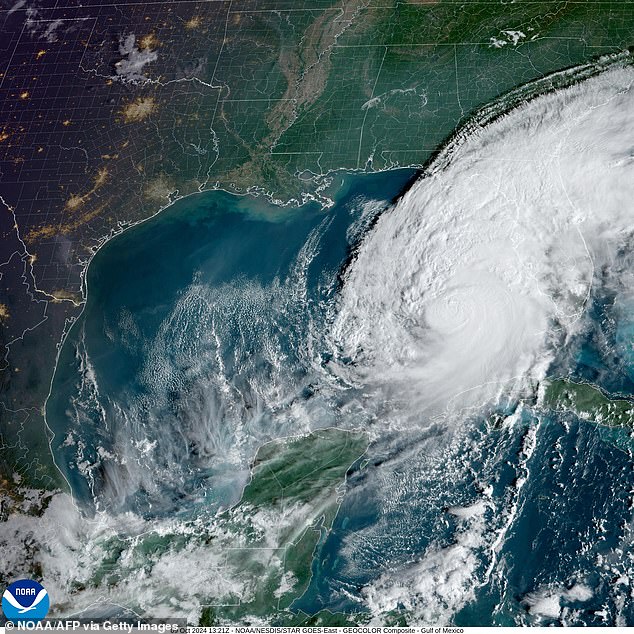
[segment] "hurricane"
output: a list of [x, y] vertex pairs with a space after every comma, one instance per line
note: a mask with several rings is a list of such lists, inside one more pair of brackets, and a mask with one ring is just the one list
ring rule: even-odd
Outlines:
[[[472, 445], [464, 436], [468, 420], [502, 405], [540, 396], [540, 384], [574, 339], [588, 326], [591, 298], [607, 287], [615, 289], [617, 306], [628, 301], [634, 228], [634, 70], [625, 66], [521, 105], [486, 127], [475, 126], [467, 139], [449, 147], [394, 207], [382, 215], [363, 242], [348, 269], [329, 338], [341, 361], [338, 370], [350, 382], [372, 387], [398, 404], [382, 422], [400, 430], [433, 427], [436, 435], [405, 451], [390, 465], [400, 476], [377, 473], [377, 494], [389, 506], [396, 495], [401, 504], [433, 505], [433, 495], [416, 493], [417, 487], [463, 482]], [[517, 518], [539, 428], [537, 421], [523, 438], [515, 481], [506, 500], [493, 501], [485, 483], [497, 481], [479, 472], [480, 491], [460, 509], [454, 535], [428, 540], [423, 555], [413, 557], [408, 547], [395, 557], [374, 557], [383, 573], [364, 588], [363, 599], [377, 618], [403, 607], [417, 615], [420, 623], [444, 623], [472, 600], [478, 587], [505, 583], [499, 552]], [[377, 524], [348, 539], [345, 549], [350, 562], [378, 548], [399, 515], [381, 512]], [[525, 604], [539, 616], [559, 616], [567, 594], [548, 590], [556, 599], [556, 608], [540, 612], [529, 594]], [[401, 518], [408, 531], [429, 531], [429, 515], [419, 522]], [[521, 404], [507, 422], [515, 425], [522, 415]], [[402, 477], [421, 468], [425, 475]], [[457, 448], [446, 439], [461, 437]]]
[[[182, 616], [195, 623], [205, 606], [243, 605], [258, 598], [257, 575], [279, 573], [276, 601], [297, 581], [279, 554], [279, 536], [323, 520], [323, 511], [292, 504], [279, 515], [238, 505], [259, 447], [274, 441], [334, 429], [368, 435], [369, 449], [335, 496], [341, 509], [336, 538], [319, 542], [328, 552], [313, 569], [297, 605], [304, 610], [358, 610], [379, 625], [397, 610], [406, 610], [411, 624], [448, 623], [488, 590], [513, 620], [557, 618], [566, 605], [609, 594], [615, 621], [626, 600], [622, 591], [590, 581], [595, 543], [582, 543], [565, 580], [541, 578], [527, 590], [508, 590], [505, 580], [524, 547], [511, 548], [522, 512], [540, 495], [532, 480], [557, 481], [569, 451], [577, 462], [567, 467], [577, 483], [594, 467], [581, 448], [589, 431], [577, 427], [567, 446], [571, 425], [551, 423], [539, 410], [545, 380], [577, 355], [580, 338], [590, 333], [592, 303], [607, 293], [615, 318], [615, 347], [623, 359], [631, 358], [632, 250], [634, 239], [634, 70], [627, 58], [590, 77], [523, 102], [484, 122], [476, 116], [454, 136], [398, 201], [355, 199], [340, 217], [323, 209], [298, 250], [266, 275], [227, 274], [230, 248], [210, 258], [213, 274], [196, 273], [176, 294], [140, 316], [121, 309], [105, 326], [104, 345], [91, 353], [89, 321], [78, 326], [74, 352], [79, 378], [61, 380], [49, 403], [49, 423], [56, 432], [50, 446], [73, 494], [57, 493], [37, 521], [30, 512], [9, 519], [11, 540], [28, 543], [59, 613], [110, 615], [123, 610]], [[238, 526], [247, 526], [267, 547], [246, 552], [234, 566], [228, 558]], [[109, 360], [118, 379], [124, 364], [107, 356], [118, 346], [137, 368], [118, 383], [100, 369]], [[619, 543], [602, 560], [611, 562], [626, 539], [617, 529]], [[613, 450], [614, 479], [619, 484], [618, 450]], [[157, 324], [144, 334], [141, 316]], [[630, 522], [631, 517], [609, 519], [621, 528]], [[28, 571], [26, 562], [14, 561], [12, 567]], [[237, 225], [242, 240], [250, 225]]]
[[611, 71], [575, 86], [522, 105], [490, 125], [475, 130], [464, 143], [447, 149], [421, 180], [406, 193], [394, 208], [383, 214], [364, 241], [346, 275], [329, 339], [340, 358], [347, 360], [340, 371], [353, 383], [393, 386], [409, 404], [419, 424], [465, 409], [484, 407], [532, 388], [544, 377], [556, 349], [570, 339], [583, 315], [597, 272], [612, 264], [620, 250], [631, 247], [634, 215], [632, 205], [634, 186], [632, 72], [630, 68]]

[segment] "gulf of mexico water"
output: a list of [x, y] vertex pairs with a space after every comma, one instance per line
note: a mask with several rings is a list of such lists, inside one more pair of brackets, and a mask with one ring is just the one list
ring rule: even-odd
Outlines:
[[238, 197], [222, 192], [208, 192], [177, 202], [168, 210], [112, 240], [93, 259], [87, 276], [88, 299], [85, 311], [68, 336], [59, 361], [47, 410], [48, 423], [56, 437], [52, 446], [56, 461], [71, 485], [76, 500], [87, 509], [133, 510], [147, 516], [163, 513], [187, 512], [200, 503], [214, 510], [236, 502], [248, 475], [249, 463], [262, 441], [337, 423], [324, 384], [316, 395], [312, 379], [324, 360], [318, 345], [327, 305], [336, 291], [342, 266], [373, 219], [416, 176], [414, 170], [399, 170], [376, 175], [339, 177], [335, 206], [325, 212], [316, 202], [298, 208], [279, 208], [259, 199]]
[[[47, 410], [55, 458], [84, 513], [135, 514], [147, 519], [171, 517], [191, 519], [235, 504], [249, 475], [249, 465], [258, 447], [268, 440], [332, 425], [376, 430], [384, 420], [390, 396], [382, 409], [372, 405], [373, 394], [329, 371], [330, 349], [324, 341], [347, 260], [374, 220], [416, 175], [411, 170], [341, 177], [334, 208], [326, 211], [313, 202], [298, 209], [285, 209], [215, 191], [191, 197], [111, 241], [95, 257], [88, 272], [88, 303], [80, 320], [73, 326], [61, 354]], [[568, 415], [545, 415], [515, 401], [496, 412], [498, 423], [476, 416], [461, 422], [450, 435], [438, 428], [402, 429], [379, 428], [362, 469], [350, 474], [343, 503], [332, 531], [314, 554], [311, 585], [292, 607], [310, 613], [321, 610], [402, 614], [419, 622], [470, 624], [573, 623], [633, 622], [626, 580], [631, 577], [628, 561], [618, 554], [629, 547], [633, 484], [629, 430], [601, 428]], [[595, 382], [613, 393], [630, 393], [630, 309], [597, 290], [586, 327], [555, 368], [557, 373]]]

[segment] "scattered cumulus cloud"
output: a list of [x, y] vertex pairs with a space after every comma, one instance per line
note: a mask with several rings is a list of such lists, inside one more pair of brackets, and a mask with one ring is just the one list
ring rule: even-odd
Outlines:
[[149, 64], [157, 60], [158, 56], [157, 52], [152, 50], [147, 49], [141, 50], [137, 44], [135, 34], [129, 34], [120, 40], [119, 51], [122, 58], [115, 63], [115, 71], [118, 78], [127, 83], [138, 84], [146, 83], [148, 79], [144, 72], [145, 67]]

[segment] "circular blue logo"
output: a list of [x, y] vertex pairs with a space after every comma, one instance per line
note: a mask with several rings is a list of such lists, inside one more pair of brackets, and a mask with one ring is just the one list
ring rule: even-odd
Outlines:
[[2, 609], [7, 620], [14, 622], [38, 621], [46, 617], [50, 606], [50, 600], [47, 592], [42, 585], [35, 581], [31, 580], [18, 580], [9, 585], [2, 597]]

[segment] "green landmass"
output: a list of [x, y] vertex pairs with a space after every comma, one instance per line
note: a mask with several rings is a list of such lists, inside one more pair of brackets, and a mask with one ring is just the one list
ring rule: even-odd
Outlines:
[[607, 396], [598, 388], [590, 384], [573, 382], [567, 379], [558, 379], [548, 383], [544, 394], [543, 405], [548, 408], [558, 411], [569, 412], [582, 419], [594, 422], [601, 425], [612, 427], [632, 427], [634, 423], [634, 402], [624, 399], [614, 399]]
[[[311, 579], [311, 565], [316, 547], [328, 534], [338, 510], [346, 472], [365, 452], [368, 442], [366, 434], [328, 429], [304, 437], [272, 442], [260, 448], [254, 463], [251, 481], [244, 490], [241, 503], [227, 514], [228, 527], [239, 534], [238, 544], [228, 552], [227, 565], [243, 575], [258, 580], [256, 591], [249, 600], [240, 600], [237, 606], [217, 606], [214, 611], [216, 620], [229, 623], [255, 622], [275, 616], [276, 624], [294, 623], [301, 617], [288, 610], [293, 601], [304, 593]], [[264, 533], [258, 532], [254, 525], [264, 512], [276, 527], [273, 542], [268, 530]], [[266, 548], [266, 555], [258, 558], [253, 557], [253, 548]], [[320, 619], [325, 620], [337, 617], [324, 613]]]
[[[171, 530], [157, 530], [135, 537], [116, 535], [103, 539], [93, 550], [100, 557], [87, 578], [75, 580], [73, 587], [79, 603], [84, 590], [108, 591], [115, 597], [124, 590], [127, 577], [148, 578], [173, 555], [199, 553], [202, 562], [205, 554], [214, 553], [216, 571], [209, 571], [223, 581], [216, 587], [197, 587], [190, 590], [204, 607], [200, 616], [200, 625], [274, 623], [279, 625], [307, 623], [334, 624], [351, 624], [352, 616], [335, 614], [325, 611], [313, 616], [291, 610], [292, 603], [305, 592], [311, 580], [311, 567], [317, 546], [326, 538], [338, 511], [347, 472], [365, 453], [369, 442], [365, 433], [326, 429], [305, 436], [272, 441], [259, 449], [253, 464], [251, 481], [246, 485], [240, 502], [230, 509], [205, 521], [177, 522]], [[192, 597], [173, 596], [174, 601], [183, 602]], [[143, 614], [143, 606], [135, 606], [136, 610]], [[117, 600], [129, 602], [129, 596]]]
[[[558, 71], [634, 46], [634, 4], [620, 0], [503, 2], [438, 0], [243, 0], [231, 3], [149, 3], [138, 13], [132, 4], [98, 11], [93, 6], [47, 9], [40, 19], [74, 18], [75, 33], [56, 42], [22, 41], [24, 62], [7, 57], [3, 80], [7, 88], [7, 123], [0, 132], [4, 201], [16, 211], [14, 234], [8, 235], [6, 250], [22, 254], [19, 268], [2, 278], [17, 289], [3, 305], [5, 341], [14, 340], [1, 381], [0, 431], [4, 442], [0, 468], [9, 479], [15, 471], [35, 486], [53, 488], [64, 486], [50, 458], [42, 412], [58, 344], [67, 319], [75, 319], [86, 297], [82, 282], [86, 261], [104, 238], [159, 211], [177, 197], [212, 188], [266, 195], [281, 203], [300, 202], [308, 197], [323, 198], [331, 170], [375, 170], [424, 165], [452, 132], [478, 110], [509, 91]], [[111, 76], [121, 54], [112, 34], [135, 33], [137, 45], [157, 58], [143, 69], [143, 81], [125, 83]], [[74, 105], [51, 120], [40, 111], [46, 80], [34, 83], [21, 66], [27, 62], [43, 80], [51, 73]], [[46, 197], [34, 192], [20, 198], [24, 182], [39, 183], [44, 151], [66, 148], [58, 159], [66, 169], [51, 176]], [[82, 64], [56, 68], [54, 59], [72, 57], [62, 46], [73, 46], [73, 57]], [[18, 11], [11, 13], [15, 38], [25, 29]], [[42, 291], [34, 308], [32, 287]]]
[[[261, 187], [283, 200], [313, 191], [319, 181], [301, 181], [293, 175], [309, 171], [317, 176], [336, 169], [384, 169], [397, 166], [425, 164], [440, 143], [462, 122], [477, 109], [515, 87], [604, 54], [632, 45], [633, 5], [622, 2], [511, 2], [507, 3], [397, 0], [378, 2], [347, 1], [322, 3], [319, 10], [293, 2], [293, 15], [282, 13], [284, 20], [244, 13], [236, 32], [235, 52], [249, 61], [247, 82], [224, 71], [227, 60], [221, 60], [218, 76], [248, 102], [222, 102], [223, 119], [217, 129], [222, 147], [239, 146], [242, 150], [220, 158], [213, 171], [223, 183], [228, 180], [237, 188]], [[271, 54], [257, 60], [247, 56], [246, 48], [258, 44]], [[264, 92], [272, 101], [254, 101]]]

